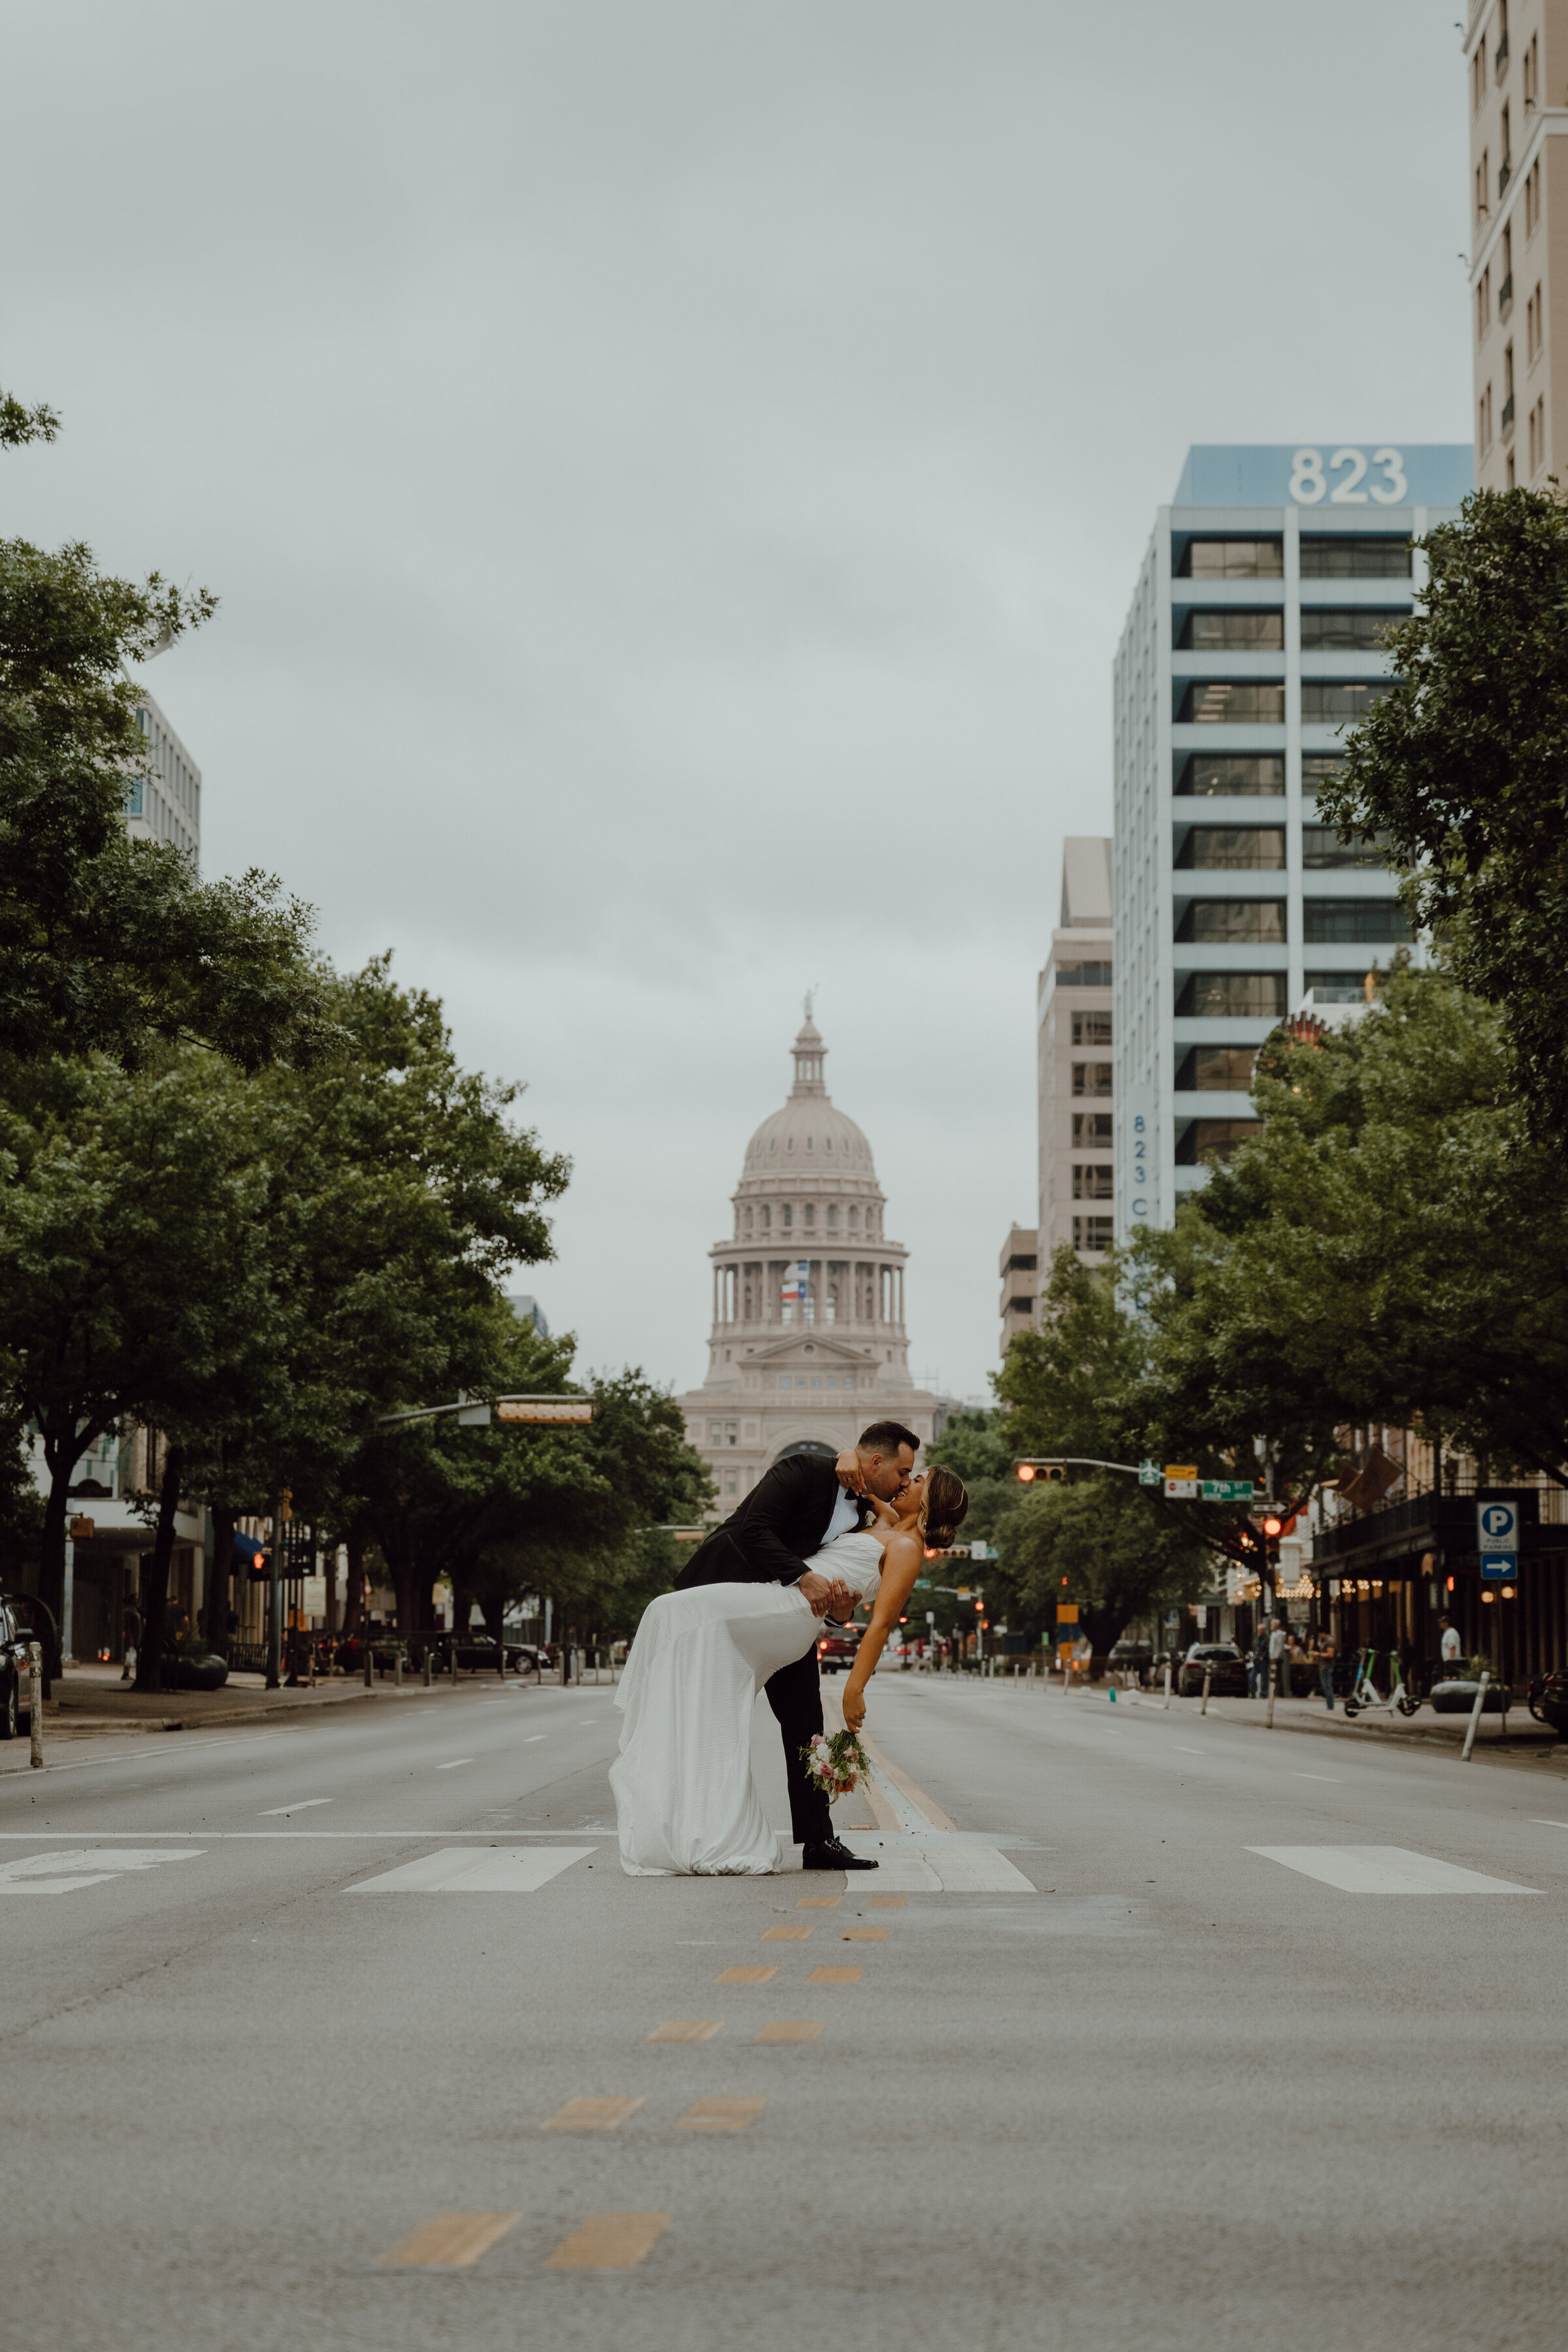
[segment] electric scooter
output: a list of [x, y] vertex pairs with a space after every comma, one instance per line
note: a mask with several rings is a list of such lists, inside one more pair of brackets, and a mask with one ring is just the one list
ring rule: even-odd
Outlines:
[[1358, 1653], [1358, 1666], [1353, 1692], [1344, 1700], [1344, 1713], [1349, 1719], [1364, 1713], [1398, 1711], [1405, 1717], [1414, 1717], [1421, 1704], [1420, 1698], [1406, 1692], [1397, 1652], [1389, 1653], [1393, 1687], [1386, 1696], [1378, 1692], [1372, 1678], [1378, 1654], [1370, 1648]]

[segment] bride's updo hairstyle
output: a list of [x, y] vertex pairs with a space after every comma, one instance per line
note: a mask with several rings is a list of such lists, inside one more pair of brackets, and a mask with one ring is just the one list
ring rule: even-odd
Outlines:
[[968, 1510], [968, 1496], [963, 1483], [952, 1470], [938, 1465], [926, 1474], [918, 1523], [926, 1548], [936, 1551], [949, 1548]]

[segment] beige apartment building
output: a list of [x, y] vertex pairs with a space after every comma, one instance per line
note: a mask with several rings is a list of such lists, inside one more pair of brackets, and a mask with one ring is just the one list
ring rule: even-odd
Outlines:
[[1016, 1333], [1038, 1328], [1039, 1282], [1037, 1230], [1012, 1226], [999, 1255], [998, 1268], [1001, 1283], [999, 1311], [1001, 1321], [999, 1355], [1005, 1358]]
[[1104, 836], [1068, 836], [1064, 844], [1060, 919], [1037, 986], [1038, 1258], [1042, 1274], [1058, 1245], [1068, 1243], [1088, 1263], [1099, 1262], [1113, 1239], [1113, 1129], [1111, 841]]
[[1477, 488], [1495, 490], [1542, 484], [1552, 474], [1568, 474], [1568, 299], [1563, 281], [1568, 264], [1568, 0], [1476, 0], [1470, 10], [1466, 45], [1470, 132], [1471, 323], [1475, 354], [1474, 424]]

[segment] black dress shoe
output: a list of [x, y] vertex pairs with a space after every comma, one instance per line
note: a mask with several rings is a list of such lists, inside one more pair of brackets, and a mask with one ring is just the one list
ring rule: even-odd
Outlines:
[[821, 1843], [805, 1845], [803, 1850], [803, 1871], [834, 1870], [849, 1871], [873, 1869], [880, 1866], [877, 1860], [858, 1855], [836, 1837]]

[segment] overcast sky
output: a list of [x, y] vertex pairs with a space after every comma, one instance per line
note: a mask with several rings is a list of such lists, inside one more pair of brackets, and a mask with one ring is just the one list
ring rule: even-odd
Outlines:
[[64, 412], [62, 441], [5, 461], [0, 528], [217, 590], [218, 621], [148, 679], [204, 772], [204, 870], [273, 867], [318, 908], [321, 943], [345, 965], [393, 946], [399, 973], [442, 994], [466, 1061], [527, 1083], [526, 1116], [576, 1167], [556, 1224], [558, 1261], [520, 1278], [597, 1366], [634, 1362], [682, 1388], [702, 1377], [715, 1241], [752, 1128], [784, 1099], [803, 991], [816, 982], [832, 1096], [868, 1133], [909, 1271], [912, 1364], [958, 1393], [983, 1391], [996, 1358], [996, 1255], [1010, 1222], [1035, 1220], [1034, 992], [1058, 897], [1060, 836], [1110, 829], [1110, 661], [1156, 506], [1171, 497], [1188, 442], [1468, 439], [1465, 87], [1450, 0], [851, 0], [268, 1], [268, 6], [5, 0], [0, 386]]

